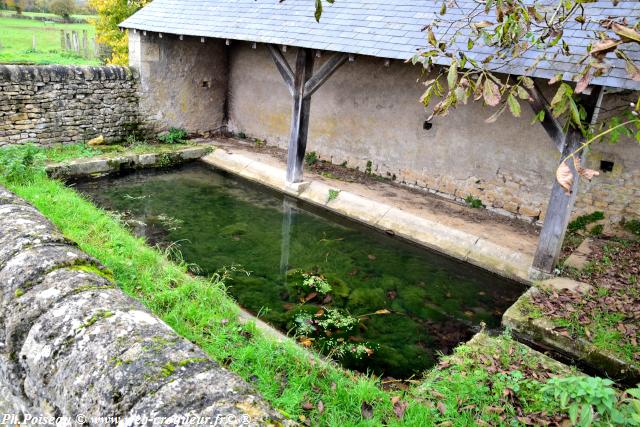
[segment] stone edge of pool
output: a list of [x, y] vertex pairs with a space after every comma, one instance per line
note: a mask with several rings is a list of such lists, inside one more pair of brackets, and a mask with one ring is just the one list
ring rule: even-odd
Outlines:
[[50, 177], [57, 178], [86, 177], [112, 173], [126, 170], [159, 167], [166, 167], [196, 160], [210, 153], [215, 147], [208, 145], [178, 149], [173, 151], [165, 151], [157, 153], [127, 154], [111, 157], [94, 157], [73, 159], [58, 163], [54, 163], [46, 165], [46, 170]]
[[[288, 186], [285, 181], [285, 170], [236, 153], [230, 153], [222, 148], [218, 148], [204, 156], [200, 160], [214, 167], [269, 187], [306, 202], [319, 206], [346, 217], [385, 232], [390, 232], [420, 245], [521, 283], [530, 284], [529, 274], [532, 258], [527, 255], [498, 245], [483, 238], [418, 216], [402, 210], [328, 185], [322, 182], [313, 180]], [[328, 194], [331, 189], [340, 190], [338, 197], [329, 201]]]

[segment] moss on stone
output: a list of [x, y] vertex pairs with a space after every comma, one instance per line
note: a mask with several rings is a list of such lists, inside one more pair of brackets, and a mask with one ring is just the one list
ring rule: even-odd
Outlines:
[[23, 289], [19, 288], [17, 288], [14, 293], [15, 298], [19, 298], [25, 294], [25, 291]]
[[81, 325], [79, 326], [78, 330], [85, 328], [87, 328], [91, 326], [97, 322], [102, 319], [108, 318], [114, 315], [114, 313], [108, 310], [99, 310], [98, 312], [93, 315], [86, 321]]
[[111, 271], [107, 269], [96, 267], [98, 266], [87, 264], [79, 264], [72, 266], [68, 268], [72, 270], [83, 271], [96, 274], [112, 282], [114, 281], [113, 275]]

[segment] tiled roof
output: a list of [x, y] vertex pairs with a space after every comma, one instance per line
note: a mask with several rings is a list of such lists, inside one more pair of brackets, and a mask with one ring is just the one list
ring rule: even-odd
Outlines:
[[[338, 0], [331, 6], [326, 5], [319, 24], [314, 20], [314, 0], [180, 0], [155, 0], [122, 23], [122, 27], [154, 32], [278, 44], [404, 60], [410, 58], [419, 48], [427, 46], [423, 27], [439, 19], [447, 19], [481, 10], [483, 6], [474, 0], [457, 0], [458, 8], [451, 7], [444, 17], [439, 14], [442, 0]], [[527, 74], [533, 77], [550, 78], [562, 72], [568, 80], [578, 69], [577, 63], [584, 58], [586, 46], [596, 30], [602, 30], [597, 21], [612, 16], [625, 16], [636, 20], [640, 15], [640, 1], [619, 1], [615, 7], [610, 0], [583, 4], [591, 20], [585, 26], [573, 21], [567, 24], [564, 37], [570, 47], [571, 55], [558, 55], [552, 60], [542, 60], [533, 72], [527, 72], [527, 68], [536, 61], [540, 53], [532, 49], [521, 57], [506, 63], [495, 60], [491, 61], [492, 68], [506, 73]], [[623, 61], [610, 54], [608, 59], [614, 66], [607, 76], [594, 79], [593, 84], [630, 89], [640, 89], [640, 82], [633, 81], [627, 76]], [[640, 64], [640, 47], [634, 46], [629, 55]], [[436, 31], [437, 36], [448, 30], [450, 35], [454, 30], [442, 25]], [[475, 47], [474, 52], [482, 52], [476, 58], [484, 59], [489, 51]], [[466, 46], [467, 37], [459, 37], [461, 50]], [[488, 18], [478, 14], [474, 22]]]

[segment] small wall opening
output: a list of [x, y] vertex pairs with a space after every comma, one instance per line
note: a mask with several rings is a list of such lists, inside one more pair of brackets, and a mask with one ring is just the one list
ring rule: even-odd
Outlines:
[[602, 160], [600, 163], [600, 170], [603, 172], [612, 172], [614, 167], [614, 163], [615, 162], [611, 161]]

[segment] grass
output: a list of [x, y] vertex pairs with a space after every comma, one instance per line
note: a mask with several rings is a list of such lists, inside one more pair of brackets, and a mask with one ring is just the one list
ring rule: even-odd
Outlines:
[[[83, 23], [66, 23], [46, 22], [35, 20], [22, 19], [0, 16], [0, 63], [56, 64], [67, 65], [98, 65], [100, 60], [93, 58], [95, 30], [93, 24]], [[77, 31], [81, 42], [82, 30], [88, 31], [90, 58], [85, 58], [70, 52], [61, 50], [60, 30], [71, 31]], [[32, 41], [34, 34], [36, 38], [36, 50], [32, 50]]]
[[179, 144], [143, 143], [138, 143], [130, 145], [115, 144], [91, 146], [84, 143], [66, 144], [55, 144], [49, 147], [40, 149], [46, 162], [57, 163], [63, 162], [71, 159], [86, 158], [99, 156], [106, 157], [113, 157], [125, 154], [157, 153], [174, 151], [194, 145], [188, 142]]
[[[22, 12], [22, 15], [27, 17], [42, 18], [60, 19], [61, 17], [52, 13], [42, 12]], [[87, 21], [99, 17], [96, 15], [87, 15], [75, 14], [70, 17], [78, 20], [83, 20]], [[0, 17], [5, 16], [11, 17], [17, 15], [16, 11], [12, 10], [4, 10], [0, 12]]]
[[[181, 335], [200, 346], [209, 356], [254, 385], [273, 406], [288, 416], [309, 425], [351, 426], [406, 425], [424, 426], [515, 425], [521, 414], [534, 417], [552, 417], [560, 411], [557, 402], [544, 396], [541, 389], [549, 373], [571, 375], [573, 371], [544, 365], [540, 356], [507, 337], [490, 338], [482, 334], [476, 342], [457, 347], [454, 355], [443, 359], [439, 366], [426, 373], [425, 378], [409, 386], [388, 390], [380, 379], [350, 372], [316, 357], [289, 341], [277, 341], [257, 330], [253, 323], [245, 324], [239, 320], [239, 309], [225, 291], [223, 274], [207, 279], [189, 274], [189, 265], [174, 256], [172, 262], [168, 255], [148, 246], [143, 239], [133, 236], [115, 215], [98, 208], [71, 188], [35, 170], [27, 180], [8, 182], [0, 178], [1, 183], [34, 205], [84, 251], [100, 260], [113, 274], [114, 279], [125, 293], [140, 301]], [[78, 155], [87, 157], [102, 149], [83, 146], [66, 146], [44, 150], [43, 157], [57, 162]], [[0, 148], [0, 160], [8, 150]]]

